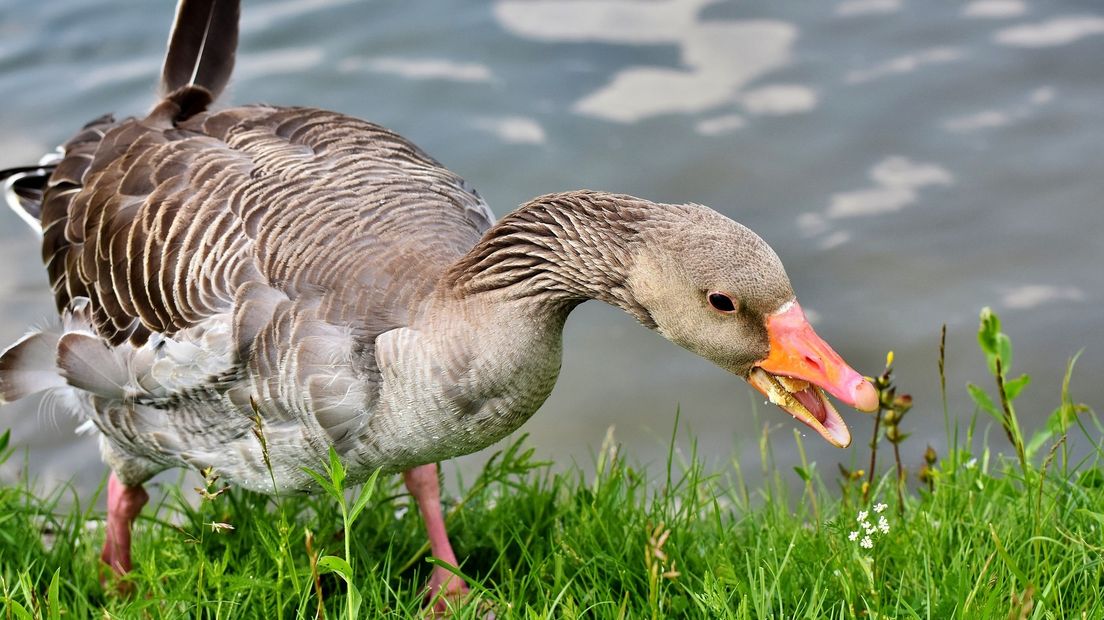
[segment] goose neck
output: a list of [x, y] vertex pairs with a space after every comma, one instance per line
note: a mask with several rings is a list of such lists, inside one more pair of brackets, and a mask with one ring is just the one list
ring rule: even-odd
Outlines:
[[506, 300], [528, 300], [548, 312], [564, 316], [578, 304], [591, 299], [602, 301], [623, 309], [645, 324], [651, 323], [648, 313], [636, 300], [628, 283], [635, 256], [641, 244], [641, 231], [655, 213], [657, 205], [634, 197], [588, 191], [576, 191], [542, 196], [531, 201], [501, 220], [487, 232], [478, 244], [446, 273], [445, 283], [462, 298], [491, 296]]

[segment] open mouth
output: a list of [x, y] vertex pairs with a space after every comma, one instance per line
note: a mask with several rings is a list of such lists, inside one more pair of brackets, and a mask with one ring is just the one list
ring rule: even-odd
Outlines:
[[825, 440], [838, 447], [847, 447], [851, 442], [851, 435], [847, 426], [822, 389], [804, 380], [773, 374], [757, 367], [752, 369], [748, 377], [749, 383], [766, 396], [773, 403], [820, 434]]
[[830, 443], [838, 447], [847, 447], [851, 441], [851, 435], [844, 421], [828, 399], [826, 392], [832, 394], [841, 402], [862, 411], [872, 412], [878, 409], [878, 395], [874, 387], [853, 369], [825, 342], [818, 336], [809, 324], [799, 304], [794, 299], [766, 318], [766, 326], [770, 343], [769, 355], [755, 364], [747, 376], [749, 383], [782, 409], [817, 432]]

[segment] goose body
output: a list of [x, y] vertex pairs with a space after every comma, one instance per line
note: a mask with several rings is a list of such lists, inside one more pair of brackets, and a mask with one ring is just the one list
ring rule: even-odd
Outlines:
[[[0, 399], [13, 400], [45, 389], [60, 392], [97, 433], [112, 475], [105, 560], [121, 573], [129, 568], [129, 525], [144, 499], [140, 484], [166, 467], [213, 468], [228, 482], [267, 492], [312, 491], [313, 482], [302, 468], [317, 468], [333, 447], [355, 480], [376, 470], [404, 473], [427, 521], [434, 554], [454, 564], [437, 503], [435, 461], [481, 449], [521, 426], [548, 397], [559, 373], [563, 324], [575, 305], [594, 298], [620, 307], [651, 329], [748, 380], [831, 442], [846, 446], [851, 437], [822, 390], [864, 410], [877, 406], [873, 389], [809, 329], [778, 258], [762, 238], [702, 205], [668, 205], [605, 192], [574, 191], [538, 197], [499, 221], [470, 185], [401, 136], [372, 123], [319, 109], [255, 105], [215, 109], [210, 106], [229, 78], [236, 44], [237, 2], [184, 0], [179, 7], [164, 71], [161, 100], [145, 118], [95, 119], [42, 165], [8, 172], [8, 202], [41, 231], [43, 257], [60, 315], [56, 325], [29, 334], [0, 355]], [[434, 572], [430, 593], [449, 586], [451, 574]], [[265, 436], [274, 477], [270, 477], [255, 430]]]
[[[509, 426], [489, 419], [481, 404], [459, 405], [434, 386], [443, 375], [431, 372], [420, 382], [414, 367], [433, 354], [439, 368], [463, 376], [470, 361], [435, 349], [438, 332], [462, 333], [464, 322], [435, 326], [431, 309], [448, 299], [446, 287], [437, 290], [444, 270], [477, 243], [494, 219], [488, 207], [463, 181], [399, 136], [370, 123], [315, 109], [254, 106], [202, 113], [174, 123], [172, 117], [97, 121], [71, 142], [45, 188], [42, 213], [43, 253], [66, 329], [31, 336], [9, 355], [34, 347], [57, 350], [58, 375], [89, 405], [88, 416], [104, 437], [104, 456], [128, 481], [139, 482], [167, 466], [214, 467], [228, 480], [256, 490], [271, 491], [271, 481], [252, 430], [256, 402], [281, 491], [308, 490], [311, 480], [301, 468], [318, 466], [332, 445], [355, 472], [396, 471], [482, 447], [478, 433], [452, 434], [454, 416], [425, 417], [422, 413], [464, 410], [465, 425]], [[544, 351], [524, 363], [544, 377], [521, 392], [550, 390], [558, 353]], [[508, 396], [520, 405], [536, 400], [535, 393]], [[420, 386], [413, 397], [403, 381]]]

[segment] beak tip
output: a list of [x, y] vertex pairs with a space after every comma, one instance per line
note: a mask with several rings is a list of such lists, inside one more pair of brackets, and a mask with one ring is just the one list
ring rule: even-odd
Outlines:
[[874, 387], [867, 380], [863, 379], [855, 386], [853, 393], [853, 406], [860, 411], [869, 412], [877, 411], [879, 402], [878, 394]]

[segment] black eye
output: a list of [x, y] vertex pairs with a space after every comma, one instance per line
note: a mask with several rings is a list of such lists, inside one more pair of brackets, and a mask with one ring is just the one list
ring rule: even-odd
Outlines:
[[708, 301], [711, 306], [718, 311], [727, 313], [736, 311], [735, 302], [727, 295], [719, 292], [712, 292], [708, 294]]

